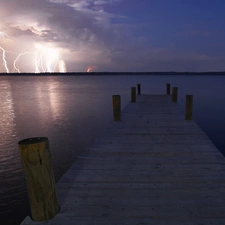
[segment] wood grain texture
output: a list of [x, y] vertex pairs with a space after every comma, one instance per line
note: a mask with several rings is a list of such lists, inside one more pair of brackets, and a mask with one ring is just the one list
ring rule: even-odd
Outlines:
[[59, 211], [59, 207], [56, 192], [54, 175], [51, 164], [51, 159], [48, 139], [44, 137], [39, 138], [31, 138], [23, 140], [19, 142], [19, 146], [21, 157], [22, 162], [24, 169], [29, 199], [32, 217], [33, 220], [38, 221], [42, 221], [47, 220], [53, 218]]

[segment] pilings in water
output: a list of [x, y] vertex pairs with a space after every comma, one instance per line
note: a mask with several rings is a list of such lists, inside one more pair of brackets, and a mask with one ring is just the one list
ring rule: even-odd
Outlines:
[[137, 94], [140, 95], [141, 93], [141, 84], [137, 84]]
[[173, 87], [172, 90], [172, 102], [177, 102], [178, 91], [178, 87]]
[[134, 103], [136, 102], [136, 87], [131, 87], [131, 102]]
[[170, 93], [170, 83], [167, 83], [166, 86], [166, 94], [169, 95]]
[[192, 120], [193, 103], [193, 95], [186, 95], [186, 108], [185, 119], [188, 120]]
[[114, 95], [112, 96], [113, 108], [113, 115], [114, 121], [120, 121], [121, 119], [121, 96], [119, 95]]
[[[121, 99], [120, 95], [114, 95], [112, 96], [113, 106], [113, 115], [114, 121], [120, 121], [121, 119]], [[185, 120], [192, 120], [193, 102], [193, 95], [186, 95], [186, 107], [185, 116]], [[136, 102], [136, 94], [140, 95], [141, 93], [141, 84], [137, 84], [137, 94], [136, 91], [136, 87], [131, 87], [131, 102]], [[173, 87], [172, 90], [172, 94], [171, 101], [173, 102], [177, 102], [178, 96], [178, 87]], [[170, 93], [171, 86], [170, 83], [167, 83], [166, 86], [166, 94], [169, 95]]]

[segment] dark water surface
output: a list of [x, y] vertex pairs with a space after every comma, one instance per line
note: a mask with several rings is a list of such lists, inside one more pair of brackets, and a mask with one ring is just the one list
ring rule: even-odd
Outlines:
[[206, 133], [221, 152], [225, 155], [225, 76], [147, 76], [143, 75], [121, 76], [87, 76], [72, 76], [56, 77], [52, 76], [40, 77], [36, 76], [30, 77], [0, 77], [0, 224], [19, 224], [29, 213], [29, 206], [24, 177], [17, 142], [25, 138], [41, 136], [45, 136], [49, 138], [53, 167], [55, 174], [56, 182], [63, 175], [74, 161], [79, 153], [85, 149], [112, 119], [112, 94], [120, 94], [122, 99], [122, 108], [130, 101], [130, 87], [134, 86], [138, 83], [142, 83], [142, 93], [153, 94], [160, 94], [165, 93], [166, 88], [165, 84], [169, 82], [173, 86], [178, 86], [178, 102], [184, 106], [185, 102], [185, 94], [194, 94], [194, 112], [193, 117], [196, 122]]

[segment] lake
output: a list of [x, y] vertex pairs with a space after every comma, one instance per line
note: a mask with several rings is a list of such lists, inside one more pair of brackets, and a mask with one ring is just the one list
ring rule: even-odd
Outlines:
[[171, 86], [178, 86], [178, 103], [185, 107], [185, 95], [190, 94], [194, 95], [193, 117], [196, 122], [210, 138], [218, 149], [225, 155], [225, 76], [212, 76], [156, 75], [119, 75], [111, 76], [83, 75], [81, 76], [0, 76], [0, 172], [0, 224], [19, 224], [29, 213], [29, 206], [25, 183], [24, 175], [19, 153], [18, 142], [23, 139], [31, 137], [44, 136], [49, 137], [53, 168], [55, 174], [56, 182], [67, 171], [70, 166], [76, 159], [80, 152], [84, 150], [113, 118], [112, 111], [112, 95], [117, 94], [121, 95], [122, 101], [122, 109], [130, 100], [130, 88], [141, 82], [142, 93], [151, 94], [162, 94], [166, 93], [166, 83], [171, 83]]

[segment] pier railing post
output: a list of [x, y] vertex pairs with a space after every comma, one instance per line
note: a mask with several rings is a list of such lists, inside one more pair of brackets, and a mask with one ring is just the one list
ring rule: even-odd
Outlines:
[[170, 83], [167, 83], [166, 85], [167, 95], [170, 95]]
[[141, 84], [137, 84], [137, 90], [139, 96], [141, 93]]
[[121, 119], [121, 99], [120, 95], [113, 95], [112, 97], [113, 107], [113, 111], [114, 121], [120, 121]]
[[192, 120], [193, 103], [193, 95], [186, 95], [186, 110], [185, 119], [188, 120]]
[[136, 102], [136, 87], [131, 87], [131, 102], [134, 102], [132, 103]]
[[53, 170], [51, 164], [49, 142], [47, 137], [39, 137], [35, 138], [30, 138], [22, 140], [18, 143], [22, 162], [25, 174], [26, 181], [31, 211], [31, 216], [34, 221], [41, 221], [48, 220], [54, 217], [58, 213], [60, 209], [58, 203], [55, 185], [55, 180]]
[[178, 87], [173, 87], [172, 92], [172, 102], [177, 102], [178, 91]]

